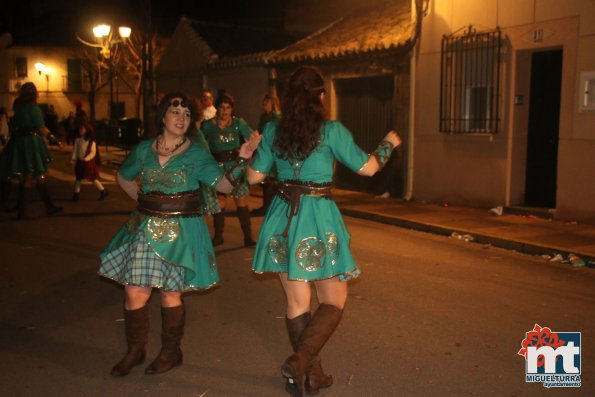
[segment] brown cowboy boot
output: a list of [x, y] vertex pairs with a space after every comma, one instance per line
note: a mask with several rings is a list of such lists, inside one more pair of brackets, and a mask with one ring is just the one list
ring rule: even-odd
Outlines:
[[175, 307], [161, 307], [162, 319], [162, 347], [160, 353], [156, 358], [145, 370], [145, 374], [150, 375], [163, 373], [169, 371], [174, 367], [182, 364], [183, 358], [182, 352], [180, 348], [181, 340], [184, 334], [185, 316], [185, 308], [183, 303]]
[[250, 212], [247, 206], [243, 206], [241, 207], [237, 207], [237, 212], [241, 228], [243, 232], [244, 236], [244, 246], [248, 247], [252, 247], [256, 245], [256, 242], [252, 238], [251, 231], [251, 227]]
[[[333, 383], [333, 377], [329, 374], [325, 374], [322, 368], [320, 357], [317, 355], [314, 359], [310, 368], [306, 370], [305, 390], [308, 395], [312, 396], [318, 394], [320, 388], [325, 388], [330, 387]], [[311, 319], [311, 312], [307, 312], [292, 319], [286, 318], [286, 324], [291, 344], [295, 353], [298, 349], [299, 337]], [[293, 384], [288, 382], [286, 385], [286, 389], [292, 389], [297, 387]], [[292, 393], [292, 390], [287, 390], [288, 392]]]
[[212, 241], [212, 245], [215, 246], [221, 245], [224, 243], [223, 236], [224, 227], [225, 219], [225, 209], [222, 208], [219, 213], [213, 215], [214, 235]]
[[128, 350], [125, 356], [111, 369], [111, 376], [125, 376], [131, 371], [132, 367], [143, 362], [145, 358], [145, 346], [147, 342], [149, 325], [148, 318], [148, 307], [146, 306], [133, 310], [128, 310], [124, 309], [125, 327], [126, 338], [128, 346]]
[[322, 303], [317, 310], [306, 327], [300, 335], [297, 350], [294, 354], [287, 358], [281, 368], [282, 375], [287, 378], [289, 382], [295, 384], [299, 395], [303, 394], [306, 373], [315, 363], [316, 356], [324, 346], [338, 325], [341, 320], [343, 310], [331, 305]]

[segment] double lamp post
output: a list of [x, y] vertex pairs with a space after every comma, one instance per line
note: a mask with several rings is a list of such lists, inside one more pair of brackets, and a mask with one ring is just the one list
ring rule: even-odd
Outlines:
[[114, 125], [114, 92], [113, 88], [114, 68], [113, 59], [117, 49], [118, 44], [127, 42], [132, 32], [131, 27], [121, 26], [118, 29], [118, 33], [119, 37], [116, 37], [110, 25], [103, 24], [93, 27], [93, 33], [97, 42], [96, 46], [100, 48], [100, 55], [107, 61], [109, 74], [109, 115], [110, 125]]

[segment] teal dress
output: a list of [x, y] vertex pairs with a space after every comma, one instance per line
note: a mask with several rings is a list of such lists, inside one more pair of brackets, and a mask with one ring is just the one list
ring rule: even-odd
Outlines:
[[[100, 255], [102, 263], [99, 269], [99, 274], [125, 285], [162, 288], [167, 291], [184, 291], [208, 288], [218, 283], [219, 276], [207, 224], [202, 216], [176, 217], [165, 218], [146, 215], [136, 210], [125, 225], [119, 229], [115, 236]], [[139, 142], [118, 170], [123, 179], [132, 180], [139, 179], [142, 193], [157, 192], [170, 195], [176, 193], [199, 190], [201, 183], [215, 187], [223, 177], [223, 172], [207, 150], [194, 142], [183, 152], [171, 157], [162, 167], [159, 163], [158, 156], [152, 148], [154, 139]]]
[[[222, 129], [216, 124], [215, 119], [208, 120], [202, 123], [200, 130], [201, 130], [210, 150], [216, 159], [219, 153], [238, 150], [243, 142], [250, 137], [252, 130], [245, 120], [241, 118], [233, 117], [230, 126]], [[244, 177], [238, 185], [234, 188], [230, 194], [233, 197], [245, 197], [249, 195], [249, 185]], [[233, 166], [235, 159], [219, 161], [219, 166], [225, 170], [227, 170]]]
[[[286, 238], [283, 235], [287, 225], [289, 204], [277, 195], [272, 201], [263, 221], [251, 268], [257, 273], [270, 272], [287, 272], [290, 280], [319, 280], [339, 276], [341, 280], [347, 280], [358, 276], [360, 272], [352, 256], [350, 249], [350, 237], [337, 206], [333, 200], [323, 197], [301, 196], [298, 213], [292, 218]], [[258, 172], [267, 173], [274, 165], [277, 169], [279, 182], [288, 181], [298, 181], [303, 183], [326, 184], [332, 182], [334, 161], [337, 160], [355, 172], [361, 169], [369, 158], [368, 154], [355, 144], [351, 133], [339, 121], [327, 121], [321, 127], [320, 144], [304, 161], [291, 162], [278, 157], [272, 147], [276, 131], [275, 123], [267, 123], [261, 143], [250, 167]]]
[[49, 164], [52, 158], [44, 139], [37, 131], [46, 126], [45, 125], [42, 112], [39, 106], [35, 103], [27, 103], [16, 107], [11, 129], [11, 139], [0, 155], [0, 177], [7, 178], [23, 174], [31, 174], [36, 177], [47, 173]]

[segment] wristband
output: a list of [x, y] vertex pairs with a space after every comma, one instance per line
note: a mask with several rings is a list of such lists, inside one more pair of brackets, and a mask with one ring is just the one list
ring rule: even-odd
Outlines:
[[232, 166], [225, 172], [225, 176], [231, 184], [231, 185], [235, 187], [243, 181], [245, 175], [245, 171], [249, 161], [248, 159], [238, 156], [235, 160]]
[[379, 165], [379, 170], [381, 170], [387, 163], [394, 148], [393, 144], [388, 141], [384, 140], [379, 143], [377, 148], [371, 153], [376, 159]]

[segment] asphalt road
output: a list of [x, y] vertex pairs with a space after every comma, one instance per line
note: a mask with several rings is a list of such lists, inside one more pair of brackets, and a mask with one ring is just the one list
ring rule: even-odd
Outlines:
[[[366, 396], [496, 396], [500, 397], [551, 396], [590, 396], [595, 389], [594, 334], [595, 274], [530, 256], [352, 218], [346, 218], [352, 237], [352, 250], [364, 274], [352, 283], [343, 322], [323, 352], [324, 368], [335, 375], [335, 385], [321, 396], [361, 397]], [[162, 375], [146, 376], [141, 365], [125, 378], [111, 378], [109, 370], [125, 350], [121, 308], [122, 288], [97, 276], [98, 254], [135, 206], [111, 182], [107, 186], [113, 192], [105, 202], [97, 202], [94, 187], [84, 184], [80, 203], [68, 202], [71, 187], [66, 169], [56, 169], [51, 184], [54, 195], [66, 207], [63, 215], [16, 223], [9, 214], [0, 214], [0, 300], [0, 382], [3, 396], [199, 396], [211, 397], [285, 396], [279, 366], [291, 351], [284, 327], [284, 295], [276, 277], [255, 275], [249, 268], [253, 250], [244, 248], [237, 218], [227, 218], [225, 244], [217, 249], [222, 285], [207, 292], [186, 294], [187, 326], [183, 341], [184, 365]], [[524, 359], [517, 354], [522, 340], [535, 323], [555, 331], [582, 332], [582, 387], [578, 389], [547, 389], [539, 384], [526, 384]], [[159, 301], [156, 295], [151, 303], [151, 329], [147, 355], [152, 359], [159, 351]], [[255, 218], [253, 227], [257, 230], [262, 218]]]

